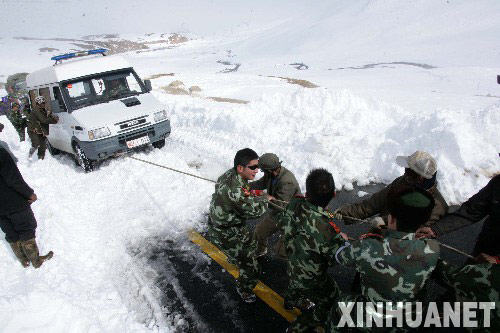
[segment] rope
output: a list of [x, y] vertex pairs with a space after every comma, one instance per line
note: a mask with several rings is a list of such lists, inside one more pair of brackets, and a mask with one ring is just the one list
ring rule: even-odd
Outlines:
[[[158, 164], [131, 156], [128, 156], [129, 158], [159, 167], [190, 176], [193, 177], [211, 182], [216, 184], [216, 181], [179, 170], [162, 165]], [[474, 257], [460, 250], [448, 245], [438, 242], [439, 245], [444, 247], [457, 253], [465, 256], [469, 258], [474, 259]], [[360, 223], [368, 223], [368, 220], [345, 216], [345, 217], [338, 213], [334, 213], [339, 216], [343, 219], [344, 218], [359, 222]], [[265, 199], [271, 205], [280, 210], [284, 210], [286, 209], [274, 203], [269, 200]], [[273, 201], [279, 202], [283, 203], [288, 204], [289, 202], [277, 199], [273, 199]], [[327, 213], [322, 214], [330, 218], [335, 217], [333, 213], [330, 215]]]
[[144, 160], [131, 156], [128, 157], [130, 158], [139, 161], [149, 164], [166, 169], [183, 174], [197, 178], [208, 181], [214, 183], [216, 183], [216, 181], [206, 178], [199, 176], [186, 172], [172, 168], [154, 163], [149, 161]]
[[438, 242], [437, 242], [439, 245], [453, 251], [469, 258], [474, 259], [475, 259], [474, 257], [460, 250], [445, 244]]

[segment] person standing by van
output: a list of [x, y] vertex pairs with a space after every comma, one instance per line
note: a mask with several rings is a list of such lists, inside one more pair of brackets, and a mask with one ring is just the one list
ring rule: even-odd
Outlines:
[[32, 143], [32, 147], [29, 152], [30, 158], [38, 147], [38, 158], [43, 160], [45, 155], [46, 148], [46, 138], [49, 134], [49, 124], [53, 124], [57, 123], [59, 119], [57, 115], [52, 115], [45, 107], [46, 102], [44, 96], [36, 96], [35, 101], [36, 107], [34, 107], [28, 118], [28, 134], [30, 138]]
[[[2, 146], [0, 146], [0, 228], [5, 234], [5, 238], [9, 243], [15, 255], [23, 267], [28, 267], [31, 263], [35, 268], [39, 268], [45, 260], [51, 259], [53, 255], [52, 251], [45, 255], [40, 256], [35, 237], [35, 232], [37, 223], [30, 205], [37, 200], [37, 196], [24, 180], [11, 154]], [[0, 133], [3, 129], [3, 125], [0, 123]]]

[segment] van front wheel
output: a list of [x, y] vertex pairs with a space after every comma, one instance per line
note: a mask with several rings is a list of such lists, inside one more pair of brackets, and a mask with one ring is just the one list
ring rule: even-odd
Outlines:
[[50, 154], [53, 156], [60, 154], [61, 151], [56, 148], [53, 147], [47, 139], [46, 144], [47, 148]]
[[75, 144], [74, 151], [75, 149], [75, 159], [76, 163], [86, 172], [90, 172], [93, 171], [94, 167], [94, 163], [92, 160], [88, 159], [85, 153], [80, 147], [78, 144]]
[[152, 145], [155, 149], [156, 148], [160, 149], [164, 147], [165, 145], [165, 139], [162, 139], [160, 140], [152, 143]]

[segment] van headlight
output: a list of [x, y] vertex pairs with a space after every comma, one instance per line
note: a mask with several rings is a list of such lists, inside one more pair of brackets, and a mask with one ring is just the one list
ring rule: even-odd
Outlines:
[[155, 122], [159, 122], [165, 120], [167, 117], [167, 112], [164, 110], [154, 113], [154, 120]]
[[88, 131], [88, 135], [90, 140], [94, 140], [102, 138], [110, 135], [111, 133], [108, 127], [104, 127], [96, 129], [95, 129]]

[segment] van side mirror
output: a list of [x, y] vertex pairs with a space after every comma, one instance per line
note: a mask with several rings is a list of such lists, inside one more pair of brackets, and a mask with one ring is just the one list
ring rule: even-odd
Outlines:
[[500, 75], [497, 75], [497, 83], [500, 84]]
[[151, 80], [144, 80], [144, 82], [147, 92], [153, 91], [152, 90]]
[[51, 100], [51, 107], [52, 113], [57, 113], [61, 112], [61, 109], [58, 101], [57, 100], [53, 100], [52, 102]]

